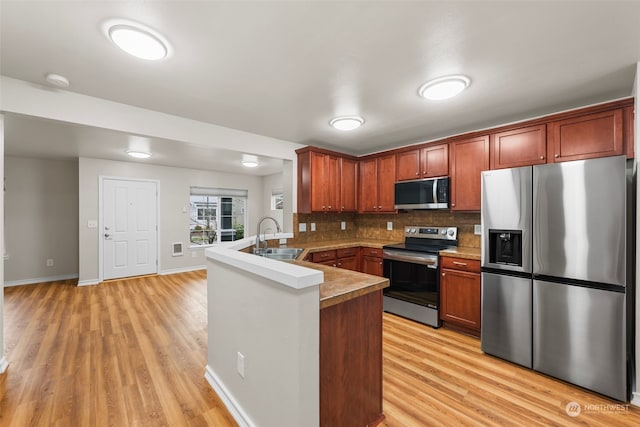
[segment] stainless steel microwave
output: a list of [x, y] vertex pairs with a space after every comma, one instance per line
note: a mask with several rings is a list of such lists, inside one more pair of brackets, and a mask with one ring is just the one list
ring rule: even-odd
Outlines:
[[449, 209], [449, 177], [434, 178], [408, 181], [395, 182], [395, 201], [394, 205], [395, 209]]

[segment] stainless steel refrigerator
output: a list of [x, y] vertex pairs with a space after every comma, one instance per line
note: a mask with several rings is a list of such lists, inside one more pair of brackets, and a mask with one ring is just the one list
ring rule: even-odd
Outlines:
[[632, 230], [628, 225], [627, 199], [629, 183], [625, 156], [482, 172], [482, 324], [481, 339], [483, 351], [623, 401], [628, 399], [629, 384], [628, 365], [632, 359], [630, 311], [633, 258], [629, 255]]

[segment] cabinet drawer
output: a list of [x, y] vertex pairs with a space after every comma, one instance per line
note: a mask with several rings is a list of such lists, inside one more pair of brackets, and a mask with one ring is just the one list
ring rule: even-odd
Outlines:
[[362, 247], [362, 256], [377, 257], [382, 257], [382, 250], [383, 249], [379, 248]]
[[353, 247], [351, 248], [337, 249], [337, 258], [341, 258], [352, 257], [357, 255], [358, 248], [357, 247]]
[[325, 250], [327, 251], [323, 251], [312, 253], [312, 262], [323, 262], [331, 260], [334, 260], [336, 257], [336, 251], [334, 250]]
[[480, 273], [480, 261], [462, 258], [441, 257], [441, 268], [448, 269], [453, 269], [462, 271], [466, 271]]

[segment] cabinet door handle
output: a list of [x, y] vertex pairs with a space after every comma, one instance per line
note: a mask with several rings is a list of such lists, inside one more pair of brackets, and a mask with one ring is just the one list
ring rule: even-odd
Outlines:
[[454, 207], [455, 207], [455, 203], [452, 203], [451, 206]]
[[423, 174], [426, 175], [427, 174], [427, 170], [423, 171]]
[[330, 211], [332, 208], [332, 206], [329, 205], [328, 208]]
[[540, 160], [544, 160], [546, 158], [544, 156], [540, 156]]
[[378, 206], [378, 209], [381, 210], [382, 208], [382, 206]]
[[467, 263], [454, 261], [453, 262], [454, 265], [463, 266], [467, 266]]
[[442, 276], [445, 276], [445, 273], [442, 273]]
[[419, 174], [419, 172], [416, 172], [415, 175], [418, 176]]
[[553, 157], [557, 158], [561, 155], [557, 154], [554, 154], [556, 155]]

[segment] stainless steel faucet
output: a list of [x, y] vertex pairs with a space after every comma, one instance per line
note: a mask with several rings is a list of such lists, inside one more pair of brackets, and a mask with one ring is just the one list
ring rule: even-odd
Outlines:
[[[270, 216], [265, 216], [261, 218], [260, 218], [257, 225], [256, 240], [255, 248], [254, 249], [254, 253], [258, 253], [261, 251], [260, 228], [263, 221], [267, 219], [270, 219], [275, 223], [276, 227], [278, 233], [281, 232], [281, 228], [277, 220]], [[261, 249], [266, 251], [268, 245], [266, 241], [266, 239], [265, 238], [263, 242], [265, 247]]]

